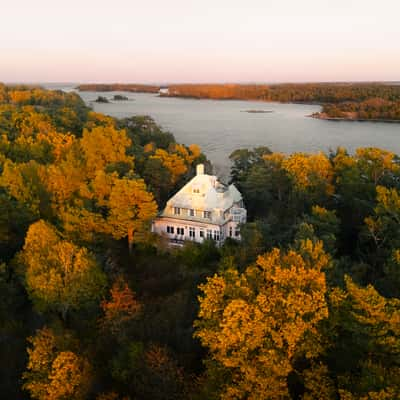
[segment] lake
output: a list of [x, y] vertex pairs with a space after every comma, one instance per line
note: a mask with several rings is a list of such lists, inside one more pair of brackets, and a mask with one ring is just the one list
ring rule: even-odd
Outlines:
[[[89, 104], [100, 95], [110, 99], [116, 94], [124, 94], [131, 100], [125, 101], [116, 101], [108, 104], [93, 103], [93, 110], [119, 118], [135, 115], [150, 115], [164, 129], [173, 133], [177, 141], [187, 145], [193, 143], [200, 145], [203, 151], [212, 162], [217, 173], [226, 175], [229, 169], [229, 154], [237, 148], [252, 148], [258, 146], [268, 146], [271, 150], [287, 153], [328, 151], [342, 145], [352, 152], [359, 147], [375, 146], [400, 154], [400, 123], [355, 122], [318, 120], [307, 116], [320, 110], [320, 105], [287, 104], [229, 100], [203, 100], [172, 98], [162, 98], [154, 94], [149, 94], [118, 92], [79, 92], [80, 96]], [[267, 113], [248, 113], [249, 110], [272, 111]]]

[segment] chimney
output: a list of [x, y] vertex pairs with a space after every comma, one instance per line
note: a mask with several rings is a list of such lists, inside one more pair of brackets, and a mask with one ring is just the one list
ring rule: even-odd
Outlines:
[[204, 175], [204, 164], [198, 164], [196, 167], [196, 175]]

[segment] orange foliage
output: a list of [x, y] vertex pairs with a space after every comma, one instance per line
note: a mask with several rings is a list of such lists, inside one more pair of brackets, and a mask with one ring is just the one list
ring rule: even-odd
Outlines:
[[101, 302], [101, 307], [104, 313], [104, 317], [102, 321], [103, 325], [108, 328], [114, 333], [118, 331], [124, 323], [128, 322], [137, 317], [141, 309], [141, 305], [136, 299], [134, 294], [125, 281], [119, 277], [113, 285], [110, 291], [111, 296], [110, 300]]

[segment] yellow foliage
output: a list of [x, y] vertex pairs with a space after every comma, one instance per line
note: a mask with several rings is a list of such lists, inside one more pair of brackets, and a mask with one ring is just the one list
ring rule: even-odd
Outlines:
[[360, 148], [356, 150], [355, 158], [360, 167], [364, 173], [368, 174], [369, 178], [377, 185], [380, 179], [386, 174], [392, 172], [396, 172], [400, 171], [400, 166], [395, 162], [395, 154], [391, 152], [377, 148]]
[[322, 153], [315, 154], [295, 153], [286, 158], [282, 163], [283, 167], [293, 179], [295, 186], [299, 191], [307, 191], [311, 189], [316, 189], [321, 188], [325, 194], [330, 195], [334, 193], [333, 178], [333, 168], [328, 158]]
[[134, 237], [135, 233], [142, 233], [151, 219], [154, 218], [157, 212], [157, 205], [153, 197], [152, 193], [147, 191], [144, 181], [140, 179], [132, 180], [124, 178], [115, 181], [111, 191], [108, 205], [110, 212], [107, 220], [107, 224], [113, 237], [119, 239], [127, 236], [131, 244], [135, 239]]
[[107, 116], [103, 114], [92, 111], [91, 110], [88, 114], [88, 120], [85, 126], [86, 129], [91, 130], [96, 127], [98, 126], [102, 126], [104, 127], [109, 126], [114, 127], [115, 125], [115, 119], [109, 116]]
[[191, 154], [189, 155], [188, 160], [190, 164], [195, 160], [201, 155], [201, 148], [196, 144], [190, 144], [188, 147]]
[[25, 382], [24, 389], [30, 392], [31, 398], [39, 400], [63, 400], [67, 399], [80, 400], [85, 400], [91, 383], [90, 374], [90, 367], [88, 361], [71, 351], [60, 351], [56, 338], [53, 332], [49, 328], [44, 328], [36, 332], [35, 336], [28, 339], [32, 346], [28, 351], [29, 361], [28, 359], [27, 371], [22, 375]]
[[155, 153], [151, 158], [160, 159], [164, 167], [168, 169], [171, 174], [172, 183], [176, 183], [180, 176], [181, 176], [187, 172], [187, 167], [185, 164], [185, 159], [177, 153], [169, 153], [162, 149], [157, 149]]
[[77, 355], [70, 351], [65, 351], [59, 353], [52, 363], [52, 369], [49, 375], [50, 382], [47, 389], [47, 395], [46, 399], [51, 400], [73, 399], [75, 400], [86, 399], [87, 393], [89, 388], [88, 383], [90, 382], [89, 365], [87, 361], [78, 357]]
[[264, 154], [262, 157], [266, 162], [275, 166], [279, 168], [281, 168], [286, 157], [283, 153], [275, 152], [274, 153], [268, 154]]
[[11, 102], [18, 104], [19, 103], [24, 103], [30, 101], [32, 97], [32, 92], [28, 90], [13, 90], [8, 92], [8, 96], [9, 96]]
[[131, 140], [128, 138], [125, 130], [118, 130], [111, 126], [102, 127], [100, 126], [92, 129], [91, 131], [84, 129], [82, 138], [80, 142], [85, 158], [88, 177], [93, 178], [98, 170], [104, 170], [104, 168], [110, 164], [123, 163], [128, 165], [129, 169], [133, 169], [133, 156], [129, 156], [126, 154], [127, 150], [131, 145]]
[[58, 310], [64, 318], [70, 309], [79, 309], [101, 296], [105, 283], [105, 277], [97, 264], [95, 259], [86, 248], [80, 248], [71, 242], [61, 239], [57, 231], [49, 224], [41, 220], [31, 225], [27, 233], [21, 257], [26, 269], [25, 274], [26, 288], [38, 311], [51, 310]]
[[145, 145], [143, 149], [144, 153], [150, 153], [154, 152], [156, 147], [155, 146], [154, 142], [150, 142]]
[[242, 275], [237, 270], [229, 269], [222, 275], [216, 275], [199, 287], [204, 294], [199, 298], [200, 303], [199, 320], [194, 324], [197, 328], [196, 335], [204, 346], [208, 347], [213, 358], [232, 373], [232, 382], [226, 386], [222, 398], [227, 399], [279, 399], [288, 397], [287, 376], [293, 369], [292, 363], [298, 353], [308, 358], [316, 357], [320, 350], [317, 339], [317, 324], [328, 316], [328, 311], [325, 299], [326, 287], [325, 276], [321, 269], [325, 268], [329, 260], [328, 256], [323, 252], [322, 241], [315, 244], [308, 240], [303, 242], [299, 252], [291, 250], [284, 254], [278, 249], [259, 257], [256, 264], [248, 267]]

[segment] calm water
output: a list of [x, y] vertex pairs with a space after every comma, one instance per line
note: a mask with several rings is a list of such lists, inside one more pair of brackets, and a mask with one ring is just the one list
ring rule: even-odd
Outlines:
[[[400, 154], [400, 124], [365, 122], [342, 122], [317, 120], [306, 116], [320, 110], [319, 106], [309, 105], [269, 103], [246, 101], [222, 101], [161, 98], [153, 94], [122, 93], [131, 100], [107, 104], [93, 103], [94, 110], [117, 117], [126, 117], [134, 115], [149, 115], [165, 129], [173, 133], [178, 142], [186, 144], [196, 143], [200, 145], [203, 151], [213, 163], [217, 172], [225, 175], [229, 167], [229, 154], [237, 148], [251, 148], [262, 145], [267, 146], [272, 150], [288, 153], [302, 151], [308, 152], [327, 151], [341, 145], [353, 151], [358, 147], [375, 146], [387, 149]], [[80, 92], [81, 97], [88, 103], [96, 99], [99, 94], [110, 99], [119, 92], [98, 93], [94, 92]], [[269, 110], [273, 113], [248, 113], [244, 110]]]

